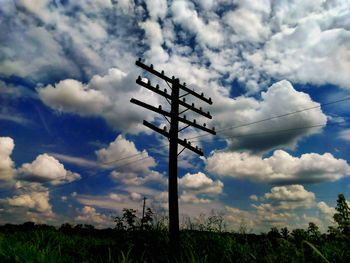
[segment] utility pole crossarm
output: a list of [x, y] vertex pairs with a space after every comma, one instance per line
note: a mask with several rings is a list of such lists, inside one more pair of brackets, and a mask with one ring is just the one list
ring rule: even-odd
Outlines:
[[179, 88], [181, 88], [181, 89], [199, 99], [200, 99], [205, 102], [211, 105], [212, 103], [212, 102], [211, 98], [205, 98], [203, 93], [199, 94], [183, 85], [179, 84]]
[[165, 111], [160, 108], [158, 108], [143, 102], [133, 98], [130, 101], [130, 102], [142, 107], [143, 107], [150, 110], [166, 116], [171, 117], [173, 116], [169, 113], [170, 112]]
[[173, 80], [165, 75], [164, 76], [164, 72], [161, 73], [155, 70], [154, 70], [152, 65], [150, 66], [148, 66], [144, 64], [139, 60], [135, 62], [135, 64], [140, 67], [164, 80], [170, 83], [173, 83]]
[[[165, 91], [160, 90], [159, 86], [158, 85], [155, 87], [150, 84], [143, 81], [142, 80], [140, 76], [139, 76], [136, 81], [136, 83], [148, 89], [149, 90], [154, 92], [170, 100], [172, 99], [172, 96]], [[205, 113], [200, 107], [199, 109], [189, 104], [182, 100], [179, 100], [179, 104], [184, 107], [189, 109], [201, 115], [210, 119], [212, 119], [212, 117], [209, 112], [207, 113]]]
[[[161, 109], [162, 108], [157, 108], [153, 106], [146, 103], [140, 101], [136, 99], [132, 98], [130, 101], [130, 102], [145, 108], [163, 115], [171, 118], [172, 117], [174, 118], [171, 113], [168, 112]], [[194, 122], [193, 122], [181, 117], [178, 117], [177, 120], [189, 125], [215, 135], [216, 133], [214, 130], [207, 128]]]
[[[191, 146], [189, 142], [186, 140], [178, 139], [177, 142], [178, 143], [184, 147], [192, 151], [201, 156], [203, 156], [204, 155], [201, 149], [200, 148]], [[162, 135], [168, 138], [169, 138], [169, 133], [159, 128], [148, 122], [144, 120], [143, 123], [145, 126]]]
[[177, 140], [178, 144], [179, 144], [188, 149], [201, 156], [204, 156], [204, 154], [201, 149], [196, 146], [196, 147], [191, 146], [188, 141], [183, 140], [179, 139]]
[[200, 129], [213, 135], [217, 135], [216, 134], [215, 130], [207, 128], [207, 127], [200, 125], [193, 121], [190, 121], [184, 118], [180, 117], [178, 117], [178, 120], [184, 123], [194, 127]]
[[144, 120], [143, 122], [144, 126], [145, 126], [153, 130], [153, 131], [157, 132], [166, 137], [169, 138], [169, 133], [166, 131], [157, 127], [154, 125]]
[[179, 100], [179, 104], [184, 107], [189, 109], [201, 115], [210, 119], [212, 119], [212, 117], [208, 111], [207, 113], [203, 111], [202, 110], [200, 107], [199, 109], [195, 107], [192, 105], [186, 103], [186, 102]]
[[[163, 70], [161, 73], [155, 70], [154, 71], [153, 65], [149, 66], [148, 66], [141, 62], [140, 58], [135, 64], [140, 67], [149, 72], [164, 80], [169, 83], [174, 84], [175, 78], [170, 78], [165, 75]], [[178, 87], [184, 91], [198, 98], [211, 105], [212, 103], [212, 102], [211, 98], [205, 98], [203, 93], [201, 94], [199, 94], [183, 85], [179, 83], [178, 82]]]
[[158, 88], [160, 87], [153, 87], [151, 84], [143, 82], [140, 76], [139, 76], [137, 80], [136, 79], [136, 83], [156, 93], [170, 100], [172, 99], [170, 98], [172, 98], [170, 94], [169, 94], [164, 91], [162, 91]]

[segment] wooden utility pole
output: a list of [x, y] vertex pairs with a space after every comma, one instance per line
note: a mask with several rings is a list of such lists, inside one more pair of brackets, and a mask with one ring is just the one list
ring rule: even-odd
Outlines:
[[144, 229], [145, 217], [145, 213], [146, 199], [147, 199], [144, 195], [143, 202], [143, 207], [142, 214], [141, 225], [141, 229]]
[[[168, 173], [169, 179], [169, 191], [168, 195], [169, 201], [169, 225], [170, 241], [175, 249], [179, 248], [179, 220], [178, 197], [178, 187], [177, 183], [178, 175], [178, 166], [177, 162], [178, 156], [186, 148], [202, 156], [204, 155], [200, 148], [192, 146], [190, 141], [185, 139], [183, 140], [178, 138], [178, 133], [183, 130], [191, 126], [215, 135], [215, 128], [210, 129], [206, 127], [206, 124], [201, 125], [197, 123], [195, 119], [191, 121], [186, 118], [187, 115], [179, 116], [189, 110], [191, 110], [207, 118], [211, 119], [212, 117], [209, 112], [204, 112], [200, 106], [200, 108], [196, 108], [194, 103], [190, 104], [186, 102], [185, 96], [191, 95], [209, 104], [213, 104], [211, 98], [206, 98], [203, 93], [199, 94], [192, 90], [186, 87], [185, 83], [181, 84], [179, 79], [174, 77], [170, 78], [165, 75], [163, 71], [159, 72], [153, 69], [153, 65], [147, 66], [139, 59], [136, 63], [136, 65], [165, 81], [170, 86], [171, 83], [171, 94], [168, 94], [167, 89], [161, 90], [158, 84], [156, 87], [151, 85], [150, 81], [144, 82], [140, 76], [137, 78], [136, 83], [164, 97], [171, 104], [171, 108], [170, 112], [163, 110], [161, 105], [155, 107], [133, 98], [129, 101], [135, 104], [163, 115], [170, 123], [170, 128], [169, 132], [165, 129], [161, 129], [150, 123], [144, 120], [143, 124], [154, 131], [161, 134], [169, 139], [169, 169]], [[184, 147], [178, 154], [178, 144]], [[179, 122], [186, 125], [179, 130]], [[185, 109], [180, 112], [179, 109], [180, 105]], [[184, 94], [180, 95], [180, 91], [184, 92]]]
[[142, 220], [144, 220], [145, 215], [145, 211], [146, 199], [148, 198], [144, 197], [143, 200], [143, 209], [142, 216]]

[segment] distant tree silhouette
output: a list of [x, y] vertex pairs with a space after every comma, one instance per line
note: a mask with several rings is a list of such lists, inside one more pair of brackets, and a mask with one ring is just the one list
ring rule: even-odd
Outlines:
[[31, 230], [35, 229], [35, 223], [30, 221], [23, 223], [22, 226], [24, 230]]
[[281, 236], [277, 227], [272, 227], [268, 233], [267, 234], [268, 238], [272, 238], [272, 239], [276, 238], [280, 238]]
[[79, 230], [83, 229], [83, 224], [78, 224], [76, 225], [75, 225], [73, 229], [75, 230]]
[[85, 224], [84, 223], [83, 228], [90, 231], [95, 229], [95, 227], [93, 225], [89, 224]]
[[116, 223], [115, 229], [119, 231], [125, 230], [125, 228], [124, 221], [122, 217], [118, 217], [118, 216], [114, 218], [114, 222]]
[[346, 201], [344, 194], [339, 194], [338, 196], [336, 208], [335, 208], [337, 212], [335, 213], [333, 217], [336, 222], [337, 222], [338, 226], [338, 228], [343, 234], [350, 235], [350, 209]]
[[66, 233], [72, 233], [73, 228], [71, 224], [67, 223], [64, 223], [60, 226], [59, 231]]
[[321, 231], [320, 233], [319, 228], [315, 223], [311, 222], [310, 222], [308, 227], [307, 232], [309, 239], [314, 242], [319, 242], [321, 237]]
[[[135, 230], [136, 228], [136, 221], [139, 220], [140, 220], [136, 215], [136, 211], [137, 210], [124, 208], [123, 211], [123, 215], [122, 217], [118, 217], [118, 216], [114, 218], [114, 222], [116, 223], [116, 227], [114, 227], [118, 230]], [[150, 216], [150, 214], [147, 215]]]
[[283, 227], [285, 228], [281, 228], [280, 233], [282, 236], [282, 237], [286, 239], [287, 238], [288, 238], [290, 232], [289, 231], [287, 227]]
[[336, 227], [332, 226], [328, 226], [328, 231], [327, 229], [328, 237], [329, 238], [333, 240], [337, 239], [337, 238], [341, 237], [342, 234], [340, 230]]
[[135, 224], [137, 216], [136, 215], [136, 210], [132, 209], [123, 209], [123, 218], [127, 224], [128, 225], [128, 229], [132, 229], [131, 230], [135, 229], [136, 225]]
[[208, 217], [207, 222], [207, 230], [212, 231], [218, 232], [222, 232], [224, 229], [225, 228], [224, 219], [222, 215], [223, 214], [218, 213], [214, 211], [212, 211], [210, 216]]
[[146, 212], [143, 218], [141, 218], [141, 228], [144, 229], [148, 229], [152, 226], [153, 220], [153, 213], [151, 209], [147, 207]]
[[297, 244], [301, 244], [302, 241], [307, 239], [308, 236], [307, 231], [306, 231], [303, 229], [294, 229], [293, 231], [292, 229], [291, 235], [292, 235], [294, 239]]

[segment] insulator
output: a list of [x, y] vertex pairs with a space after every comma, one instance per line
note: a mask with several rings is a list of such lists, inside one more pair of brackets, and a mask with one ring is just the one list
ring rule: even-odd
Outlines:
[[137, 80], [140, 81], [142, 80], [141, 76], [138, 76]]
[[172, 77], [173, 81], [175, 78], [173, 75]]
[[215, 131], [215, 127], [212, 127], [212, 130]]
[[204, 93], [201, 93], [201, 97], [204, 97]]
[[185, 83], [184, 81], [183, 86], [186, 86], [186, 82]]
[[210, 104], [212, 101], [210, 97], [209, 100]]
[[164, 131], [167, 131], [167, 127], [165, 125], [163, 128]]
[[191, 142], [189, 140], [188, 144], [191, 145]]
[[164, 75], [164, 70], [163, 71], [162, 69], [161, 74]]
[[149, 79], [147, 84], [150, 85], [151, 85], [151, 81]]
[[164, 92], [167, 93], [167, 89], [164, 89]]
[[207, 114], [210, 115], [210, 112], [208, 110]]
[[142, 61], [141, 57], [139, 57], [138, 60], [140, 63]]
[[152, 65], [151, 63], [150, 68], [153, 69], [153, 64]]
[[204, 123], [203, 126], [206, 127], [206, 123]]
[[162, 107], [161, 104], [160, 106], [159, 104], [158, 109], [160, 109], [161, 111]]
[[198, 146], [194, 147], [198, 150]]
[[159, 89], [159, 85], [157, 83], [156, 88], [157, 89]]
[[195, 107], [195, 105], [196, 104], [192, 103], [192, 107]]
[[183, 118], [186, 119], [186, 115], [184, 115]]
[[187, 139], [184, 139], [184, 142], [187, 143]]
[[200, 107], [199, 110], [202, 111], [202, 107]]
[[183, 98], [183, 102], [187, 101], [185, 100], [187, 99]]
[[196, 119], [195, 120], [194, 118], [193, 123], [196, 123]]

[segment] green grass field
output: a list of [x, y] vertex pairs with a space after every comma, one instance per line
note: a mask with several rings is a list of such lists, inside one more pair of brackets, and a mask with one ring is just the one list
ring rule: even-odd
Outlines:
[[252, 234], [220, 233], [205, 231], [181, 231], [181, 251], [174, 256], [170, 253], [171, 249], [166, 231], [149, 230], [145, 231], [138, 230], [120, 231], [109, 229], [103, 230], [87, 229], [83, 228], [66, 230], [62, 229], [58, 230], [53, 227], [36, 225], [27, 226], [22, 225], [1, 227], [0, 240], [0, 262], [40, 262], [44, 263], [55, 262], [350, 262], [350, 238], [340, 234], [336, 236], [329, 234], [320, 235], [316, 237], [309, 234], [305, 231], [298, 234], [294, 233], [284, 237], [275, 232], [271, 231], [267, 234], [256, 235]]

